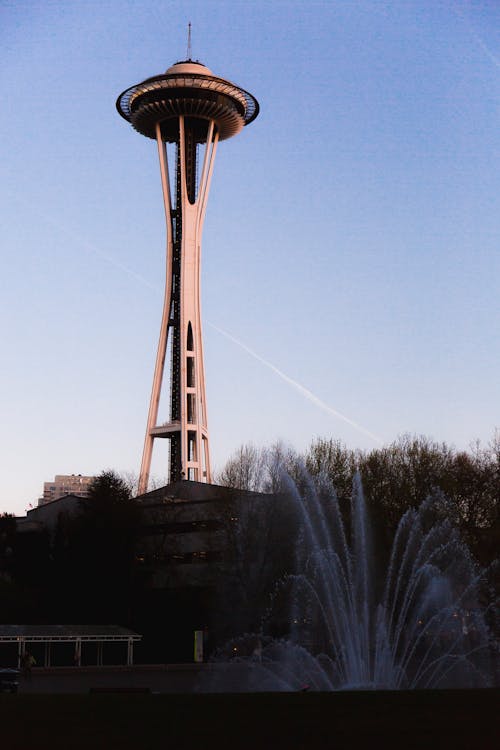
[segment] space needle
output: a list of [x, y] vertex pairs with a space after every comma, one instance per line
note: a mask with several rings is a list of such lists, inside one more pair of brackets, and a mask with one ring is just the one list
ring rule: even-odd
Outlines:
[[[227, 80], [216, 76], [200, 62], [188, 59], [174, 64], [163, 74], [152, 77], [125, 90], [118, 98], [116, 105], [119, 113], [141, 134], [157, 141], [167, 231], [165, 295], [138, 488], [139, 494], [147, 492], [155, 439], [164, 439], [169, 446], [167, 462], [170, 483], [183, 479], [211, 483], [211, 478], [200, 300], [200, 271], [202, 230], [218, 142], [234, 136], [258, 116], [259, 104], [251, 94]], [[170, 367], [169, 411], [166, 421], [159, 420], [159, 409], [166, 359]]]

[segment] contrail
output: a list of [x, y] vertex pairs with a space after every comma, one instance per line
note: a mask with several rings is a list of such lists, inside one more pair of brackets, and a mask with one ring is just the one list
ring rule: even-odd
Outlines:
[[297, 390], [302, 395], [311, 402], [327, 413], [345, 422], [358, 431], [369, 437], [378, 444], [382, 445], [384, 441], [380, 438], [348, 417], [338, 411], [320, 399], [307, 388], [287, 375], [273, 364], [262, 357], [245, 344], [229, 333], [207, 320], [208, 325], [210, 326], [244, 350], [258, 361], [270, 369], [288, 384]]
[[144, 285], [153, 290], [157, 290], [158, 286], [151, 283], [143, 276], [105, 252], [96, 245], [80, 235], [74, 230], [39, 208], [35, 207], [25, 199], [20, 196], [9, 193], [10, 197], [15, 201], [28, 208], [32, 213], [36, 214], [48, 225], [64, 236], [70, 239], [74, 244], [78, 245], [87, 252], [96, 256], [140, 282]]
[[478, 44], [482, 49], [486, 55], [490, 60], [496, 67], [500, 68], [500, 60], [489, 48], [483, 40], [471, 26], [470, 30], [472, 35]]
[[[384, 441], [379, 437], [320, 399], [307, 388], [287, 375], [278, 368], [228, 332], [207, 320], [208, 325], [248, 353], [252, 357], [270, 369], [285, 382], [296, 390], [308, 400], [326, 413], [345, 422], [359, 432], [367, 436], [379, 445], [383, 445]], [[103, 251], [98, 247], [81, 236], [57, 220], [38, 209], [37, 213], [49, 224], [78, 243], [81, 247], [105, 261], [150, 289], [159, 290], [158, 285], [153, 284], [144, 277]]]
[[500, 68], [500, 60], [490, 49], [476, 30], [469, 19], [463, 11], [459, 8], [452, 6], [452, 8], [457, 15], [462, 19], [467, 26], [470, 33], [473, 38], [486, 55], [495, 66]]
[[156, 291], [158, 287], [150, 282], [143, 276], [103, 251], [97, 246], [87, 240], [52, 217], [38, 211], [39, 215], [43, 217], [46, 222], [51, 225], [59, 231], [78, 243], [86, 251], [99, 257], [111, 265], [140, 282], [144, 285]]

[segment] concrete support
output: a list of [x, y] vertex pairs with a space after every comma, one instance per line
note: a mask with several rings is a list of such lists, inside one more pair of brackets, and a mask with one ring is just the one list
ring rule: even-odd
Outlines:
[[127, 646], [127, 665], [129, 666], [133, 665], [133, 639], [129, 638]]
[[81, 638], [77, 638], [75, 644], [74, 664], [79, 667], [81, 666], [81, 662], [82, 644]]
[[[156, 132], [167, 233], [165, 293], [160, 331], [139, 482], [139, 495], [147, 491], [155, 438], [166, 438], [179, 445], [180, 455], [170, 458], [170, 481], [185, 479], [211, 483], [211, 477], [200, 300], [201, 237], [219, 137], [213, 120], [209, 123], [201, 172], [195, 199], [191, 200], [188, 185], [193, 180], [188, 171], [196, 168], [196, 144], [187, 138], [184, 115], [179, 118], [179, 137], [177, 145], [178, 163], [178, 176], [175, 205], [172, 204], [167, 149], [162, 139], [160, 123], [156, 127]], [[178, 403], [178, 413], [170, 415], [170, 421], [159, 426], [158, 414], [163, 382], [168, 341], [170, 336], [179, 355], [179, 363], [172, 362], [170, 387], [177, 391], [170, 398]], [[177, 248], [180, 268], [174, 268], [173, 256]], [[178, 366], [178, 372], [172, 372]]]

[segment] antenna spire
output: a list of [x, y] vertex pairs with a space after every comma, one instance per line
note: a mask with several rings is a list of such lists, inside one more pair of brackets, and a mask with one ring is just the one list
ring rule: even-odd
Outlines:
[[192, 57], [191, 44], [191, 22], [189, 22], [188, 25], [188, 30], [187, 51], [187, 60], [191, 61]]

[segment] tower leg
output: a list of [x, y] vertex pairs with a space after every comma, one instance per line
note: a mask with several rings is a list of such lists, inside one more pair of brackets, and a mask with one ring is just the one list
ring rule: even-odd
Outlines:
[[172, 210], [168, 168], [168, 162], [165, 143], [162, 141], [160, 124], [156, 124], [156, 129], [162, 189], [163, 194], [167, 233], [166, 264], [166, 277], [161, 325], [148, 416], [138, 488], [138, 495], [147, 492], [149, 480], [154, 440], [153, 430], [157, 423], [158, 413], [164, 370], [166, 353], [171, 302], [172, 270]]
[[[169, 482], [187, 479], [207, 482], [211, 481], [202, 338], [201, 331], [200, 288], [201, 236], [218, 140], [218, 135], [213, 122], [208, 123], [207, 140], [199, 185], [196, 184], [197, 147], [194, 127], [187, 117], [180, 116], [177, 149], [175, 207], [172, 206], [166, 146], [162, 139], [161, 124], [157, 124], [156, 131], [167, 231], [167, 252], [165, 293], [160, 332], [139, 481], [139, 494], [147, 492], [155, 438], [167, 438], [170, 444]], [[170, 410], [169, 421], [158, 426], [158, 414], [168, 342], [171, 346]]]

